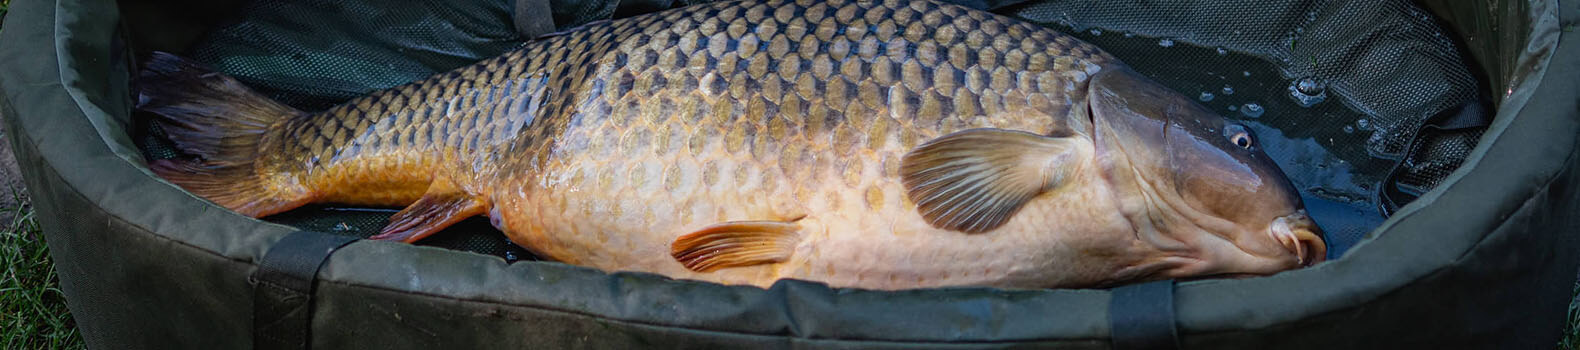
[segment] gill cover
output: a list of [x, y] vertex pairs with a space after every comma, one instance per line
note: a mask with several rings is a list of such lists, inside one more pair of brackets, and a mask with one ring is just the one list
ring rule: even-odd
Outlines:
[[1094, 125], [1093, 136], [1104, 177], [1121, 191], [1141, 194], [1150, 210], [1161, 211], [1148, 214], [1141, 223], [1156, 231], [1172, 233], [1172, 237], [1152, 236], [1148, 240], [1164, 249], [1179, 248], [1187, 242], [1207, 242], [1187, 236], [1193, 227], [1222, 238], [1250, 255], [1267, 257], [1294, 255], [1302, 262], [1312, 261], [1304, 256], [1321, 247], [1320, 238], [1302, 239], [1280, 245], [1274, 222], [1283, 218], [1299, 218], [1306, 235], [1321, 234], [1304, 214], [1302, 201], [1294, 187], [1263, 151], [1254, 134], [1243, 125], [1229, 122], [1192, 100], [1125, 67], [1107, 67], [1093, 77], [1089, 90], [1089, 101]]

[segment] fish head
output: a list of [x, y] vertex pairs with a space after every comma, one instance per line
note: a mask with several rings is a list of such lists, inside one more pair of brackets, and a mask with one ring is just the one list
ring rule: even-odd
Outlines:
[[1106, 68], [1094, 75], [1089, 85], [1088, 108], [1097, 155], [1104, 177], [1120, 195], [1121, 210], [1137, 230], [1137, 237], [1162, 250], [1191, 262], [1160, 272], [1169, 277], [1212, 275], [1263, 275], [1314, 264], [1325, 259], [1326, 249], [1321, 230], [1306, 213], [1299, 193], [1275, 163], [1263, 151], [1253, 131], [1241, 124], [1229, 121], [1187, 97], [1122, 66]]

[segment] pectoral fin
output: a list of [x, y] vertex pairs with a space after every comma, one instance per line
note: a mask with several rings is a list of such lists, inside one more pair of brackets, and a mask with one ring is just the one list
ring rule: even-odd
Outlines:
[[464, 192], [445, 179], [436, 179], [429, 189], [419, 200], [392, 216], [390, 222], [379, 233], [370, 239], [414, 242], [467, 218], [487, 213], [488, 206], [475, 196]]
[[1033, 198], [1062, 184], [1075, 170], [1078, 144], [1073, 137], [1051, 137], [1018, 131], [999, 129], [972, 129], [954, 133], [929, 141], [906, 154], [902, 160], [900, 175], [909, 197], [923, 217], [934, 227], [970, 233], [985, 232], [1001, 226]]
[[788, 259], [799, 239], [800, 225], [793, 222], [781, 221], [731, 221], [712, 225], [678, 238], [672, 244], [672, 256], [691, 270], [701, 272], [710, 272], [721, 268], [781, 262]]

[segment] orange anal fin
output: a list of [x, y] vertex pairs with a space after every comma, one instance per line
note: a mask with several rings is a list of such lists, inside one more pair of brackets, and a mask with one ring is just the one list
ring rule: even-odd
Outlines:
[[487, 213], [488, 206], [477, 197], [436, 181], [434, 186], [417, 201], [391, 217], [391, 221], [382, 229], [381, 233], [369, 238], [379, 240], [387, 240], [407, 242], [414, 242], [465, 219]]
[[800, 225], [789, 221], [731, 221], [708, 226], [677, 238], [671, 245], [672, 256], [690, 270], [701, 272], [709, 272], [722, 268], [754, 265], [781, 262], [789, 258], [800, 238]]

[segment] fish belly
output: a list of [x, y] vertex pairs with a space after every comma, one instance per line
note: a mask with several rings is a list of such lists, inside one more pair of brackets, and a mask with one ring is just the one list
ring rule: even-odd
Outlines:
[[[1047, 134], [1081, 129], [1086, 76], [1113, 59], [1089, 45], [1044, 28], [953, 5], [930, 2], [748, 1], [690, 7], [596, 25], [528, 47], [565, 62], [549, 81], [571, 86], [539, 107], [541, 118], [522, 132], [509, 159], [493, 170], [489, 187], [501, 228], [516, 242], [548, 258], [607, 269], [655, 272], [675, 277], [762, 285], [787, 275], [822, 281], [928, 253], [856, 254], [849, 259], [869, 259], [842, 270], [815, 257], [833, 249], [815, 243], [833, 236], [876, 238], [837, 241], [863, 245], [859, 249], [909, 249], [908, 245], [883, 245], [884, 240], [904, 240], [909, 233], [965, 235], [953, 231], [934, 232], [919, 218], [898, 179], [900, 157], [922, 142], [957, 131], [988, 127]], [[791, 221], [800, 225], [801, 242], [794, 257], [780, 263], [730, 268], [704, 273], [689, 271], [670, 255], [671, 243], [680, 236], [712, 224], [752, 220]]]

